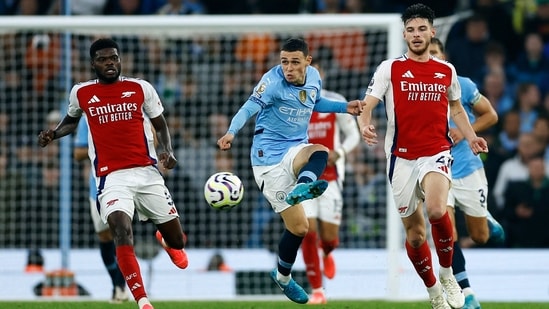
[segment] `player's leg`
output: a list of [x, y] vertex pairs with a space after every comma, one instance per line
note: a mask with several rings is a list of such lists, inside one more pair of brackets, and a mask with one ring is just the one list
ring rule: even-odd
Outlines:
[[329, 279], [333, 279], [336, 272], [336, 267], [332, 252], [339, 244], [339, 229], [342, 218], [343, 199], [340, 186], [337, 181], [330, 181], [328, 188], [322, 196], [318, 198], [319, 202], [321, 203], [320, 212], [320, 244], [323, 254], [323, 274]]
[[328, 154], [328, 150], [325, 146], [318, 144], [310, 144], [300, 149], [293, 159], [292, 170], [297, 179], [297, 182], [295, 186], [288, 194], [285, 201], [292, 206], [306, 200], [318, 197], [325, 191], [328, 185], [328, 182], [324, 180], [319, 180], [320, 175], [322, 174], [327, 164]]
[[98, 205], [96, 200], [92, 198], [89, 199], [90, 205], [90, 212], [94, 226], [95, 231], [99, 241], [100, 254], [104, 265], [111, 279], [113, 286], [111, 302], [118, 303], [129, 300], [125, 290], [126, 284], [125, 280], [118, 266], [116, 259], [116, 250], [113, 238], [108, 225], [101, 220], [97, 207]]
[[132, 219], [125, 211], [117, 210], [108, 215], [107, 220], [114, 238], [116, 246], [116, 254], [119, 267], [126, 280], [126, 283], [138, 304], [140, 309], [151, 309], [153, 308], [148, 299], [142, 277], [138, 261], [135, 255], [133, 240]]
[[158, 230], [155, 235], [158, 241], [168, 254], [173, 263], [179, 268], [184, 269], [188, 266], [188, 258], [184, 249], [186, 241], [186, 236], [183, 231], [179, 218], [178, 211], [168, 189], [165, 185], [162, 177], [156, 169], [151, 167], [139, 170], [142, 175], [142, 179], [147, 180], [138, 187], [135, 199], [135, 204], [140, 220], [144, 221], [150, 219], [156, 226]]
[[408, 160], [392, 157], [387, 163], [387, 170], [390, 181], [397, 210], [401, 218], [406, 235], [405, 246], [407, 255], [418, 275], [422, 280], [427, 289], [432, 308], [439, 309], [448, 309], [450, 308], [444, 296], [441, 284], [437, 279], [434, 273], [431, 252], [426, 237], [425, 219], [423, 213], [423, 205], [418, 192], [419, 169], [415, 160]]
[[323, 279], [320, 260], [318, 243], [319, 243], [317, 227], [317, 218], [309, 218], [309, 230], [304, 239], [303, 240], [301, 248], [306, 269], [306, 273], [311, 289], [311, 295], [308, 304], [324, 304], [327, 302], [323, 286]]
[[295, 205], [289, 205], [285, 200], [285, 196], [280, 192], [288, 192], [294, 187], [295, 181], [295, 177], [293, 174], [292, 167], [295, 156], [305, 145], [300, 145], [290, 149], [280, 163], [272, 166], [253, 166], [253, 170], [254, 178], [264, 197], [270, 204], [275, 213], [280, 214], [285, 224], [285, 229], [278, 245], [278, 259], [277, 266], [271, 273], [271, 277], [289, 299], [298, 303], [306, 303], [309, 298], [305, 290], [295, 282], [291, 275], [291, 271], [304, 237], [307, 233], [308, 229], [308, 221], [301, 204]]
[[421, 182], [425, 195], [425, 205], [431, 228], [432, 237], [438, 258], [440, 267], [439, 272], [439, 279], [446, 293], [449, 305], [455, 308], [461, 308], [464, 304], [465, 299], [461, 289], [456, 280], [453, 274], [452, 265], [453, 255], [454, 231], [452, 222], [446, 208], [448, 196], [448, 192], [450, 188], [450, 176], [447, 172], [450, 167], [443, 162], [451, 162], [441, 158], [446, 158], [443, 153], [442, 157], [434, 156], [430, 162], [433, 162], [433, 168], [427, 167], [428, 172], [426, 173]]

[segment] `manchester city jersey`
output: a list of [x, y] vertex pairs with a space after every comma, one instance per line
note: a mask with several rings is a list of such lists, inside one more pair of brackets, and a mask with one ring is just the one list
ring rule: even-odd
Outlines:
[[[451, 151], [452, 155], [455, 159], [452, 166], [452, 177], [456, 179], [465, 177], [484, 166], [479, 156], [475, 155], [471, 150], [466, 139], [464, 139], [452, 147]], [[458, 76], [458, 80], [461, 86], [461, 102], [467, 114], [470, 123], [474, 123], [476, 118], [473, 112], [473, 106], [480, 100], [480, 94], [477, 87], [469, 78]], [[455, 128], [456, 126], [454, 122], [450, 119], [450, 127]]]
[[265, 73], [254, 89], [253, 93], [248, 100], [260, 105], [261, 109], [257, 115], [253, 143], [251, 149], [251, 160], [253, 166], [273, 165], [279, 163], [290, 147], [308, 142], [307, 132], [309, 123], [315, 103], [320, 99], [321, 80], [317, 70], [311, 66], [307, 67], [305, 84], [298, 86], [289, 83], [285, 80], [281, 66], [277, 65]]

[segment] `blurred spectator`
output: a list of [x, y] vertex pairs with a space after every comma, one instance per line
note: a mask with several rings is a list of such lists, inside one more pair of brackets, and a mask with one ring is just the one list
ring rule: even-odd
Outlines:
[[[106, 6], [108, 0], [70, 0], [70, 15], [101, 15], [105, 13]], [[63, 0], [54, 0], [52, 5], [49, 11], [49, 14], [54, 15], [64, 15], [64, 10], [63, 6], [64, 2]]]
[[547, 223], [549, 220], [549, 179], [544, 171], [547, 169], [546, 163], [540, 155], [529, 160], [527, 164], [527, 179], [520, 181], [509, 183], [505, 193], [505, 201], [504, 217], [507, 228], [506, 231], [506, 241], [508, 246], [512, 248], [545, 248], [549, 247], [549, 229], [547, 229]]
[[0, 2], [0, 15], [43, 15], [47, 14], [54, 0], [5, 0]]
[[487, 45], [484, 54], [485, 66], [480, 69], [478, 75], [473, 77], [474, 80], [478, 80], [480, 84], [484, 79], [486, 75], [493, 71], [500, 71], [504, 72], [506, 80], [506, 88], [512, 89], [513, 84], [515, 75], [514, 70], [514, 66], [510, 65], [507, 61], [505, 47], [498, 42], [494, 41], [490, 41]]
[[519, 111], [520, 119], [520, 133], [531, 132], [533, 128], [534, 123], [538, 116], [541, 108], [541, 97], [539, 89], [537, 85], [533, 83], [526, 82], [518, 85], [516, 91], [516, 100], [514, 108]]
[[544, 155], [544, 159], [549, 163], [549, 117], [547, 114], [543, 114], [536, 119], [532, 133], [536, 139], [537, 139], [545, 146]]
[[487, 157], [484, 162], [485, 169], [489, 186], [489, 192], [491, 193], [494, 184], [500, 167], [503, 162], [508, 159], [515, 156], [517, 152], [518, 142], [520, 134], [520, 117], [518, 111], [514, 110], [510, 110], [501, 117], [501, 131], [497, 132], [497, 133], [492, 140], [489, 146], [490, 151], [487, 155]]
[[[517, 155], [512, 158], [505, 160], [499, 169], [495, 184], [493, 190], [493, 195], [497, 206], [500, 211], [502, 210], [505, 204], [505, 193], [511, 181], [522, 181], [528, 178], [528, 172], [527, 163], [534, 157], [542, 155], [545, 145], [535, 138], [533, 134], [527, 133], [522, 133], [519, 138], [518, 151]], [[546, 165], [546, 174], [549, 174], [549, 165]]]
[[514, 103], [513, 97], [510, 93], [510, 87], [508, 87], [506, 80], [505, 72], [501, 69], [493, 69], [484, 76], [484, 79], [482, 85], [482, 92], [489, 100], [497, 112], [499, 116], [501, 116], [508, 112], [513, 107]]
[[471, 78], [474, 82], [479, 83], [478, 77], [481, 68], [486, 65], [484, 57], [484, 53], [490, 39], [487, 22], [483, 16], [478, 14], [474, 14], [465, 20], [465, 31], [464, 36], [458, 36], [454, 38], [449, 35], [446, 45], [447, 47], [446, 52], [449, 58], [448, 61], [454, 64], [458, 75], [460, 75]]
[[521, 47], [517, 42], [520, 42], [519, 37], [514, 28], [512, 18], [510, 5], [498, 0], [476, 0], [473, 9], [475, 13], [483, 16], [487, 22], [490, 39], [498, 42], [504, 46], [506, 51], [507, 57], [510, 61], [514, 61]]
[[158, 9], [157, 14], [162, 15], [184, 15], [201, 14], [205, 14], [205, 9], [201, 2], [197, 0], [167, 0], [167, 3]]
[[47, 87], [48, 83], [58, 75], [61, 62], [59, 61], [61, 53], [61, 42], [58, 34], [50, 33], [52, 34], [44, 33], [42, 34], [38, 33], [31, 36], [26, 49], [25, 58], [25, 65], [30, 75], [28, 79], [33, 81], [32, 88], [33, 92], [40, 95], [43, 94]]
[[549, 0], [537, 0], [537, 6], [536, 13], [528, 18], [525, 19], [524, 24], [524, 33], [536, 33], [540, 34], [546, 47], [549, 45]]
[[[541, 36], [539, 33], [530, 33], [526, 35], [524, 42], [524, 47], [515, 63], [515, 72], [516, 76], [515, 78], [517, 82], [528, 82], [535, 83], [541, 89], [544, 84], [544, 80], [549, 79], [549, 56], [543, 55], [543, 44]], [[541, 91], [545, 94], [549, 88]]]
[[518, 35], [522, 35], [524, 32], [525, 21], [526, 19], [535, 15], [537, 8], [537, 0], [514, 0], [513, 3], [512, 13], [513, 21], [513, 26]]

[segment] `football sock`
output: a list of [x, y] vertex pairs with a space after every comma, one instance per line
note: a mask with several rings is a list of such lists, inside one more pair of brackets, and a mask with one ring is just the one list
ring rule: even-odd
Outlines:
[[433, 271], [432, 262], [431, 252], [426, 240], [419, 248], [414, 248], [405, 240], [405, 246], [407, 254], [409, 258], [421, 279], [423, 280], [426, 287], [430, 287], [434, 286], [437, 281]]
[[447, 211], [441, 218], [437, 219], [430, 219], [433, 242], [434, 242], [440, 265], [444, 267], [448, 268], [452, 266], [453, 246], [453, 227]]
[[299, 172], [298, 177], [297, 183], [308, 183], [317, 180], [323, 172], [327, 164], [328, 156], [328, 152], [322, 151], [317, 151], [312, 153], [309, 159], [308, 163], [305, 164]]
[[296, 259], [297, 253], [302, 242], [303, 238], [295, 235], [286, 229], [285, 229], [280, 240], [278, 248], [279, 252], [278, 269], [279, 273], [285, 276], [289, 276], [291, 272], [292, 267]]
[[468, 277], [465, 266], [465, 258], [461, 249], [458, 242], [454, 242], [454, 250], [453, 259], [452, 263], [453, 273], [458, 283], [462, 289], [469, 288], [470, 286], [468, 279]]
[[317, 232], [308, 232], [304, 238], [301, 246], [303, 257], [304, 262], [306, 267], [306, 274], [311, 287], [313, 289], [322, 288], [322, 274], [320, 268], [320, 260], [318, 252], [317, 241]]
[[144, 286], [138, 262], [136, 258], [133, 246], [128, 245], [116, 246], [116, 254], [118, 262], [119, 267], [122, 273], [127, 280], [126, 283], [135, 300], [140, 300], [147, 297]]
[[99, 242], [100, 251], [103, 262], [108, 272], [114, 287], [115, 286], [124, 287], [125, 283], [124, 277], [118, 267], [116, 260], [116, 250], [115, 246], [114, 241], [109, 241], [107, 242]]
[[323, 251], [325, 256], [329, 255], [334, 249], [338, 247], [339, 243], [339, 238], [337, 238], [335, 239], [330, 241], [326, 241], [322, 240], [321, 243], [321, 247]]

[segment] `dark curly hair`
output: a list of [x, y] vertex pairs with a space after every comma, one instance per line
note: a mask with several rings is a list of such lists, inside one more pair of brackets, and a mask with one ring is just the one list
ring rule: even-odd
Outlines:
[[100, 38], [91, 44], [89, 52], [91, 60], [92, 58], [93, 60], [97, 51], [106, 48], [114, 48], [118, 50], [116, 51], [120, 50], [118, 45], [114, 40], [107, 38]]
[[401, 17], [402, 22], [405, 24], [410, 20], [416, 18], [427, 19], [432, 26], [433, 23], [435, 18], [435, 14], [433, 10], [429, 7], [421, 3], [417, 3], [408, 7], [403, 13]]

